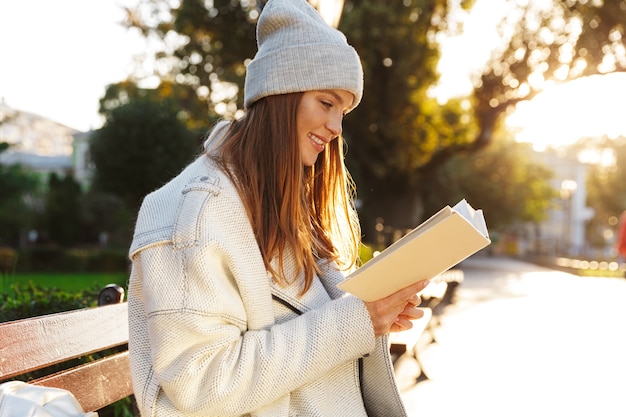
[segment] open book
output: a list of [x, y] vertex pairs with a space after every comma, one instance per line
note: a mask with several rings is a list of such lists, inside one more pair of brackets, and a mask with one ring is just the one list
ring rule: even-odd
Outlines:
[[349, 275], [338, 287], [366, 301], [373, 301], [387, 296], [422, 279], [431, 279], [444, 272], [488, 245], [490, 241], [482, 210], [475, 210], [463, 199], [451, 209], [450, 205], [445, 207]]

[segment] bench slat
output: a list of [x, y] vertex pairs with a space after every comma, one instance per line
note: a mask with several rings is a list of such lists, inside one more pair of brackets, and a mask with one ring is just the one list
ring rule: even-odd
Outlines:
[[0, 324], [0, 381], [35, 370], [81, 356], [128, 343], [127, 303], [116, 304], [42, 316]]
[[85, 412], [96, 411], [103, 407], [121, 399], [130, 396], [133, 392], [128, 357], [128, 350], [94, 361], [82, 366], [53, 375], [42, 378], [31, 382], [32, 384], [69, 390], [75, 396]]

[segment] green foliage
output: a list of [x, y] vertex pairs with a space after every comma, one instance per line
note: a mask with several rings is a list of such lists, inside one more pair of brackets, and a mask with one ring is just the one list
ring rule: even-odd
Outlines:
[[[191, 87], [208, 109], [210, 114], [215, 115], [215, 105], [219, 103], [227, 104], [225, 114], [234, 112], [238, 107], [242, 107], [243, 95], [236, 92], [242, 90], [245, 73], [245, 60], [253, 57], [256, 51], [255, 31], [258, 14], [257, 5], [260, 1], [244, 1], [216, 0], [209, 2], [194, 0], [184, 0], [175, 5], [158, 0], [147, 0], [138, 3], [132, 10], [128, 10], [128, 26], [139, 28], [146, 36], [161, 39], [177, 37], [182, 40], [173, 51], [165, 45], [154, 55], [161, 69], [157, 75], [161, 80]], [[221, 82], [230, 83], [236, 87], [234, 96], [218, 92], [221, 98], [210, 97]], [[154, 19], [158, 15], [163, 19]]]
[[530, 100], [546, 86], [545, 81], [561, 82], [595, 74], [626, 70], [626, 62], [623, 58], [623, 49], [626, 45], [626, 0], [602, 1], [554, 0], [550, 2], [520, 2], [516, 0], [508, 0], [510, 9], [499, 26], [502, 33], [502, 45], [494, 51], [480, 79], [476, 80], [474, 93], [476, 118], [480, 127], [477, 143], [489, 143], [498, 123], [510, 107], [524, 100]]
[[[571, 59], [569, 61], [571, 74], [576, 76], [583, 75], [593, 75], [600, 72], [613, 71], [626, 71], [626, 61], [619, 58], [626, 46], [626, 0], [586, 1], [559, 0], [559, 5], [565, 9], [571, 16], [579, 19], [582, 25], [582, 31], [576, 42]], [[577, 62], [586, 62], [581, 74], [572, 68]], [[617, 58], [610, 67], [606, 69], [606, 62], [605, 57]]]
[[196, 150], [191, 134], [177, 118], [177, 112], [172, 103], [167, 101], [157, 102], [147, 99], [138, 99], [116, 108], [111, 111], [103, 127], [94, 133], [91, 143], [91, 154], [96, 170], [93, 186], [96, 190], [114, 194], [120, 198], [133, 212], [137, 211], [144, 196], [162, 185], [181, 170], [193, 157]]
[[[178, 69], [185, 77], [185, 81], [196, 87], [203, 86], [211, 91], [215, 79], [242, 87], [245, 75], [245, 60], [253, 57], [256, 51], [255, 25], [258, 14], [255, 1], [216, 0], [209, 2], [194, 0], [183, 0], [174, 13], [173, 30], [189, 39], [174, 54], [179, 60]], [[243, 96], [239, 95], [237, 102], [241, 108]]]
[[59, 290], [71, 292], [82, 291], [93, 286], [101, 289], [110, 284], [117, 284], [123, 288], [127, 287], [128, 271], [110, 272], [92, 272], [70, 273], [48, 272], [37, 272], [23, 273], [17, 272], [11, 278], [11, 282], [19, 282], [24, 283], [33, 282], [36, 286], [40, 286], [46, 288], [55, 288]]
[[80, 203], [82, 192], [79, 184], [70, 173], [62, 178], [53, 172], [49, 178], [49, 182], [46, 197], [46, 222], [48, 235], [48, 239], [61, 245], [68, 246], [76, 242], [79, 238], [81, 225], [80, 224]]
[[[466, 9], [472, 6], [472, 1], [449, 2], [445, 0], [412, 0], [393, 2], [347, 0], [339, 27], [361, 55], [365, 72], [365, 92], [363, 102], [344, 122], [344, 133], [350, 145], [346, 161], [357, 183], [361, 205], [359, 210], [366, 239], [372, 234], [377, 217], [385, 218], [385, 224], [400, 228], [412, 227], [421, 219], [423, 198], [437, 192], [431, 180], [450, 157], [476, 151], [489, 144], [505, 111], [520, 101], [531, 99], [543, 86], [532, 79], [569, 79], [599, 71], [597, 64], [606, 55], [617, 54], [625, 39], [626, 16], [623, 12], [624, 0], [597, 2], [558, 0], [542, 9], [534, 2], [508, 1], [511, 9], [502, 22], [502, 46], [495, 51], [482, 76], [477, 81], [470, 108], [462, 100], [441, 107], [427, 94], [438, 78], [439, 46], [436, 41], [441, 33], [459, 30], [448, 20], [450, 8], [459, 6]], [[128, 24], [139, 29], [148, 36], [164, 39], [166, 34], [181, 41], [172, 52], [165, 46], [155, 55], [159, 62], [162, 97], [177, 97], [163, 93], [182, 85], [206, 104], [211, 118], [219, 114], [232, 115], [241, 104], [245, 60], [251, 58], [255, 53], [254, 32], [259, 1], [216, 0], [212, 2], [185, 0], [178, 3], [145, 0], [128, 12]], [[213, 94], [223, 80], [237, 86], [234, 94]], [[202, 120], [207, 113], [188, 109], [182, 106], [196, 120]], [[124, 94], [112, 94], [113, 101], [123, 98]], [[529, 211], [534, 212], [542, 207], [531, 204]], [[622, 68], [625, 61], [617, 59], [615, 66]], [[580, 35], [576, 32], [578, 21], [582, 23]], [[582, 58], [589, 64], [581, 67]]]
[[135, 410], [134, 403], [134, 396], [130, 396], [122, 399], [98, 411], [98, 417], [139, 417], [138, 410], [136, 415], [133, 410]]
[[44, 288], [36, 285], [31, 282], [24, 284], [15, 282], [11, 286], [9, 290], [0, 294], [0, 322], [9, 321], [49, 314], [94, 306], [97, 304], [97, 296], [100, 288], [96, 287], [78, 292], [66, 292], [51, 288]]
[[[344, 122], [344, 132], [350, 146], [347, 163], [357, 183], [362, 206], [360, 213], [366, 235], [371, 234], [377, 217], [384, 217], [388, 223], [406, 227], [418, 220], [418, 206], [422, 194], [429, 192], [427, 185], [422, 179], [424, 170], [431, 170], [455, 152], [456, 146], [464, 146], [476, 136], [467, 108], [461, 108], [457, 102], [442, 108], [428, 95], [428, 91], [438, 80], [439, 47], [436, 41], [438, 32], [445, 30], [449, 3], [445, 0], [382, 2], [372, 1], [347, 1], [341, 21], [340, 28], [361, 55], [365, 74], [365, 94], [362, 103]], [[173, 53], [161, 52], [156, 54], [168, 72], [159, 74], [162, 80], [192, 87], [202, 96], [208, 98], [217, 82], [224, 81], [238, 85], [239, 92], [235, 98], [228, 95], [212, 96], [215, 102], [208, 103], [210, 110], [219, 104], [222, 108], [221, 114], [232, 114], [241, 102], [245, 61], [255, 54], [254, 29], [257, 17], [256, 2], [225, 1], [203, 2], [195, 0], [182, 1], [176, 9], [155, 0], [143, 2], [129, 13], [129, 24], [148, 34], [155, 34], [162, 38], [168, 32], [177, 34], [184, 40]], [[149, 18], [156, 13], [167, 18], [157, 21]], [[469, 8], [472, 1], [461, 1], [460, 7]]]
[[[0, 242], [16, 247], [23, 245], [26, 233], [31, 230], [37, 230], [39, 234], [38, 242], [48, 244], [52, 243], [67, 246], [99, 242], [100, 234], [105, 232], [109, 238], [106, 244], [127, 248], [130, 239], [131, 216], [123, 201], [111, 194], [102, 193], [92, 190], [84, 194], [80, 186], [70, 173], [64, 176], [53, 173], [48, 178], [48, 183], [44, 191], [38, 175], [18, 165], [5, 166], [0, 164]], [[9, 148], [7, 144], [0, 146], [0, 152]]]
[[404, 177], [422, 164], [439, 138], [428, 123], [436, 110], [426, 92], [438, 79], [436, 68], [439, 56], [438, 45], [429, 33], [437, 29], [433, 22], [442, 18], [439, 6], [446, 1], [423, 2], [420, 8], [416, 2], [397, 2], [385, 3], [373, 0], [350, 3], [342, 19], [340, 28], [346, 33], [348, 40], [360, 54], [364, 69], [364, 96], [360, 105], [345, 119], [344, 132], [351, 146], [348, 160], [354, 173], [358, 172], [364, 182], [396, 180]]
[[[97, 242], [108, 247], [121, 248], [126, 248], [130, 245], [130, 241], [132, 236], [132, 224], [133, 218], [129, 209], [121, 198], [110, 193], [105, 193], [92, 189], [82, 195], [80, 207], [81, 231], [83, 242]], [[106, 242], [101, 242], [101, 238], [106, 238]]]
[[[0, 242], [15, 245], [19, 242], [20, 234], [32, 227], [34, 220], [34, 208], [28, 203], [35, 200], [39, 187], [39, 181], [36, 175], [27, 171], [19, 165], [6, 165], [0, 164]], [[0, 154], [9, 148], [8, 144], [0, 142]]]
[[442, 107], [427, 93], [438, 81], [439, 48], [436, 33], [445, 30], [449, 3], [442, 0], [391, 2], [371, 1], [347, 2], [340, 26], [360, 55], [364, 66], [365, 85], [363, 102], [344, 121], [344, 133], [349, 145], [346, 161], [356, 181], [361, 207], [359, 211], [366, 239], [371, 242], [377, 218], [384, 218], [385, 224], [397, 228], [410, 228], [420, 221], [419, 205], [423, 194], [429, 194], [429, 184], [423, 180], [424, 175], [456, 152], [457, 147], [466, 147], [476, 136], [467, 105], [459, 101], [453, 101]]
[[590, 166], [587, 177], [587, 205], [594, 210], [594, 215], [587, 225], [587, 240], [593, 246], [603, 248], [607, 242], [604, 232], [608, 227], [616, 233], [617, 227], [617, 220], [626, 208], [626, 160], [626, 136], [614, 139], [602, 138], [598, 140], [587, 139], [579, 143], [578, 147], [588, 151], [597, 152], [598, 154], [607, 153], [614, 155], [614, 162], [610, 164], [595, 164]]
[[587, 183], [588, 201], [589, 206], [594, 208], [597, 213], [605, 217], [614, 216], [619, 217], [622, 211], [626, 209], [626, 170], [626, 136], [614, 139], [609, 139], [605, 138], [592, 145], [591, 149], [597, 152], [608, 152], [614, 156], [614, 162], [610, 164], [595, 164], [590, 166], [587, 178]]
[[176, 104], [177, 118], [192, 132], [196, 135], [199, 145], [204, 134], [216, 120], [217, 116], [207, 106], [206, 99], [201, 99], [193, 86], [177, 84], [166, 80], [161, 80], [160, 84], [154, 89], [139, 88], [133, 81], [125, 81], [108, 86], [104, 95], [100, 101], [100, 112], [106, 119], [110, 119], [112, 110], [127, 104], [132, 101], [147, 100], [158, 102], [168, 101]]
[[552, 200], [557, 195], [549, 183], [552, 173], [548, 168], [532, 162], [529, 145], [507, 141], [499, 140], [475, 153], [456, 155], [440, 168], [433, 178], [433, 186], [430, 195], [425, 198], [425, 209], [426, 215], [434, 214], [444, 204], [453, 204], [465, 197], [471, 205], [484, 210], [486, 221], [491, 231], [503, 231], [522, 222], [539, 223], [545, 219]]
[[373, 258], [374, 250], [372, 247], [367, 245], [361, 244], [359, 248], [359, 262], [361, 265], [365, 263]]

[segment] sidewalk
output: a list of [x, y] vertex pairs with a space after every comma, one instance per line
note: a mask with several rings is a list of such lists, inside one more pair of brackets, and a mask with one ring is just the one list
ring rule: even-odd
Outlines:
[[399, 364], [398, 379], [410, 416], [453, 416], [510, 417], [515, 416], [626, 417], [626, 280], [619, 278], [585, 278], [510, 259], [479, 257], [464, 262], [461, 266], [465, 273], [465, 280], [459, 288], [456, 303], [448, 307], [442, 318], [442, 326], [435, 329], [437, 343], [431, 344], [419, 354], [430, 379], [414, 385], [415, 364], [408, 359]]

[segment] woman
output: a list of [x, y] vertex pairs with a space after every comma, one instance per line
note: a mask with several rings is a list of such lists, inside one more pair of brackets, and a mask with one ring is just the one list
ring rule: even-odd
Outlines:
[[247, 113], [241, 120], [219, 123], [206, 142], [206, 152], [166, 185], [146, 197], [139, 214], [130, 254], [133, 264], [129, 288], [129, 346], [134, 392], [143, 416], [405, 416], [388, 354], [387, 333], [412, 327], [410, 320], [421, 317], [418, 293], [427, 284], [423, 281], [376, 302], [367, 303], [343, 293], [336, 286], [356, 261], [360, 232], [351, 202], [351, 181], [343, 163], [342, 118], [359, 103], [362, 93], [362, 70], [358, 56], [340, 32], [328, 26], [304, 0], [270, 0], [262, 12], [257, 26], [258, 52], [248, 67], [244, 94]]

